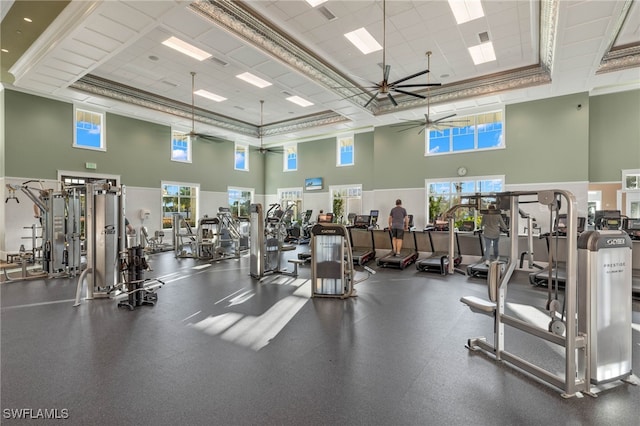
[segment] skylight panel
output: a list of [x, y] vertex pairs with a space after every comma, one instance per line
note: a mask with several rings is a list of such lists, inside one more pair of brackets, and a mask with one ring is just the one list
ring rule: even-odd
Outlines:
[[484, 16], [482, 5], [480, 0], [448, 0], [449, 5], [453, 13], [456, 20], [457, 24], [465, 23]]

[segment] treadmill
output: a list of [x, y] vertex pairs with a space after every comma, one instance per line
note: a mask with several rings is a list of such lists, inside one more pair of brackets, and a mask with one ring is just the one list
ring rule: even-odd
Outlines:
[[[403, 269], [407, 266], [415, 262], [418, 257], [418, 253], [416, 248], [415, 233], [411, 231], [405, 231], [403, 238], [403, 246], [398, 256], [394, 256], [393, 251], [390, 251], [377, 259], [377, 265], [381, 267], [389, 267]], [[392, 247], [392, 238], [390, 230], [380, 231], [387, 233], [389, 241], [390, 247]]]
[[[356, 265], [362, 266], [375, 258], [375, 248], [372, 233], [367, 229], [369, 225], [369, 216], [356, 216], [353, 227], [348, 228], [352, 247], [352, 256], [353, 264]], [[360, 219], [364, 220], [366, 217], [366, 227], [358, 226]]]
[[[441, 231], [431, 230], [426, 232], [429, 237], [429, 243], [431, 247], [431, 253], [428, 257], [421, 259], [416, 262], [416, 267], [418, 271], [424, 271], [439, 272], [442, 276], [447, 274], [450, 261], [449, 254], [449, 231]], [[454, 232], [454, 256], [453, 261], [454, 267], [459, 265], [462, 259], [459, 248], [458, 234]]]

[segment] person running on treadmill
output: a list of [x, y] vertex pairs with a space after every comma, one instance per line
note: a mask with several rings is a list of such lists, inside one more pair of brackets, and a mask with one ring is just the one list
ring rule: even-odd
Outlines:
[[[499, 242], [500, 234], [502, 229], [507, 229], [507, 226], [502, 218], [500, 212], [496, 210], [496, 205], [490, 204], [488, 213], [482, 216], [480, 227], [483, 231], [483, 236], [485, 243], [485, 248], [484, 260], [487, 265], [492, 259], [499, 260]], [[493, 245], [493, 256], [491, 256], [491, 248]]]
[[402, 207], [402, 203], [400, 199], [397, 199], [395, 207], [391, 209], [388, 221], [392, 236], [392, 248], [394, 256], [399, 256], [402, 247], [404, 231], [408, 229], [408, 216], [406, 210]]

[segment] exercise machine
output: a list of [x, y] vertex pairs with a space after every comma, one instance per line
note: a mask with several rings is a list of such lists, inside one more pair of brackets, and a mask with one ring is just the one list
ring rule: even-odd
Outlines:
[[348, 228], [349, 235], [352, 246], [351, 245], [352, 258], [355, 265], [363, 266], [367, 263], [375, 258], [375, 248], [371, 231], [365, 228], [364, 229], [356, 226]]
[[630, 218], [626, 217], [628, 218], [623, 218], [622, 224], [622, 228], [629, 236], [633, 240], [640, 240], [640, 218]]
[[146, 267], [141, 246], [127, 248], [126, 230], [124, 218], [126, 190], [124, 186], [116, 187], [108, 183], [94, 182], [86, 185], [85, 202], [85, 223], [87, 268], [79, 275], [74, 306], [79, 306], [81, 302], [82, 287], [87, 278], [87, 300], [102, 298], [111, 298], [123, 294], [128, 297], [128, 301], [121, 305], [132, 309], [143, 304], [155, 303], [157, 297], [153, 293], [165, 283], [158, 280], [144, 280], [142, 272]]
[[[567, 278], [563, 304], [554, 299], [547, 307], [550, 320], [547, 330], [507, 314], [507, 293], [509, 282], [514, 271], [518, 248], [515, 239], [511, 240], [509, 261], [503, 273], [498, 262], [491, 263], [488, 279], [489, 301], [472, 295], [459, 299], [474, 312], [487, 315], [494, 320], [494, 332], [492, 344], [485, 337], [468, 339], [466, 347], [474, 351], [482, 351], [499, 361], [504, 361], [529, 374], [561, 390], [563, 397], [580, 396], [584, 393], [592, 395], [591, 383], [617, 380], [638, 381], [626, 367], [626, 359], [632, 351], [621, 350], [622, 358], [616, 362], [614, 377], [599, 380], [596, 372], [600, 361], [594, 361], [593, 353], [598, 351], [597, 322], [594, 309], [605, 313], [619, 313], [618, 307], [606, 305], [619, 298], [597, 297], [599, 291], [607, 292], [616, 286], [613, 281], [626, 283], [628, 272], [623, 264], [629, 265], [627, 260], [619, 260], [617, 256], [631, 256], [625, 239], [618, 235], [608, 234], [602, 239], [584, 234], [578, 242], [577, 235], [577, 201], [571, 192], [559, 190], [500, 193], [500, 196], [510, 199], [511, 211], [517, 211], [520, 197], [535, 197], [537, 202], [557, 211], [561, 197], [565, 200], [567, 212]], [[510, 352], [505, 349], [505, 325], [562, 347], [565, 365], [564, 374], [560, 375]], [[513, 215], [509, 232], [514, 236], [518, 229], [518, 215]], [[625, 339], [631, 339], [631, 323], [620, 322], [620, 330], [626, 329]], [[625, 317], [630, 318], [631, 305], [629, 300], [622, 308]], [[623, 348], [627, 345], [626, 341], [622, 345], [616, 344], [610, 346]], [[616, 258], [613, 262], [605, 261], [606, 258]], [[617, 249], [621, 249], [621, 253], [612, 253]]]
[[[405, 231], [403, 237], [403, 244], [401, 249], [397, 256], [392, 251], [388, 252], [376, 260], [377, 265], [385, 268], [390, 267], [402, 269], [415, 262], [418, 257], [418, 252], [416, 246], [415, 235], [414, 237], [415, 232], [411, 231]], [[390, 230], [385, 230], [391, 243], [391, 247], [393, 247], [392, 242], [392, 235]]]
[[[422, 234], [426, 235], [429, 246], [429, 255], [425, 257], [421, 258], [416, 261], [416, 268], [418, 271], [435, 272], [445, 275], [449, 273], [450, 267], [454, 268], [460, 265], [462, 258], [460, 254], [458, 236], [452, 226], [446, 231], [436, 231], [438, 230], [423, 231]], [[453, 257], [451, 254], [450, 245], [453, 238]]]
[[343, 225], [330, 223], [317, 223], [311, 230], [311, 269], [312, 297], [323, 297], [346, 298], [355, 296], [353, 263], [349, 233]]
[[197, 235], [193, 230], [191, 226], [181, 213], [173, 213], [172, 219], [173, 233], [173, 247], [175, 258], [198, 258], [197, 239]]
[[[297, 277], [297, 266], [305, 262], [297, 259], [290, 259], [288, 262], [293, 264], [294, 268], [292, 272], [281, 268], [282, 252], [282, 243], [278, 236], [282, 236], [280, 222], [270, 217], [265, 218], [262, 206], [262, 204], [250, 204], [250, 224], [251, 230], [249, 247], [250, 259], [250, 277], [257, 279], [261, 279], [267, 275], [276, 274], [283, 274]], [[280, 219], [282, 215], [277, 214], [273, 217]], [[274, 210], [276, 205], [271, 205], [270, 211]]]
[[595, 210], [594, 225], [596, 230], [616, 230], [620, 229], [622, 222], [621, 218], [621, 214], [619, 210]]

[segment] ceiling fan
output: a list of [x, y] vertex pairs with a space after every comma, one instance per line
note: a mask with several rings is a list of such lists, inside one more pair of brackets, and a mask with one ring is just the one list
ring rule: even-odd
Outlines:
[[398, 104], [391, 92], [395, 92], [420, 98], [425, 99], [426, 97], [420, 94], [407, 91], [404, 89], [434, 86], [440, 86], [440, 83], [414, 84], [400, 84], [430, 72], [428, 68], [427, 69], [391, 82], [387, 81], [389, 80], [391, 66], [386, 63], [386, 0], [383, 0], [383, 60], [382, 64], [383, 74], [383, 79], [378, 83], [371, 82], [372, 86], [365, 87], [368, 89], [375, 89], [370, 94], [370, 98], [364, 106], [366, 108], [379, 94], [386, 95], [396, 107]]
[[215, 137], [211, 135], [200, 133], [195, 132], [195, 77], [196, 73], [192, 71], [190, 72], [191, 76], [191, 129], [188, 134], [192, 140], [199, 138], [209, 141], [216, 142], [222, 142], [223, 140]]
[[[435, 120], [430, 119], [430, 102], [429, 89], [427, 89], [427, 112], [424, 114], [425, 120], [407, 120], [403, 123], [392, 125], [392, 127], [407, 127], [399, 131], [401, 132], [419, 127], [421, 128], [418, 134], [422, 134], [427, 129], [441, 130], [450, 127], [456, 127], [461, 124], [465, 124], [469, 123], [469, 120], [447, 120], [457, 115], [454, 113]], [[427, 50], [426, 55], [428, 59], [428, 68], [430, 68], [430, 59], [432, 52]], [[427, 76], [427, 81], [429, 81], [429, 76]]]
[[263, 123], [263, 116], [264, 100], [260, 100], [260, 125], [259, 130], [260, 146], [255, 149], [262, 154], [273, 153], [282, 153], [283, 149], [280, 147], [265, 147], [263, 143], [264, 130]]

